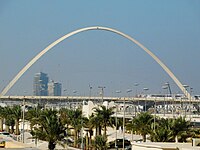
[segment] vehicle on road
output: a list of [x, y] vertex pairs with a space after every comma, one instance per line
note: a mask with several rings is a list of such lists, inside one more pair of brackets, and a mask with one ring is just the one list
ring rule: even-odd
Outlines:
[[[109, 145], [108, 148], [111, 149], [116, 148], [115, 145], [115, 141], [116, 143], [117, 148], [123, 148], [123, 139], [118, 139], [113, 141], [112, 141], [107, 144]], [[131, 142], [129, 140], [125, 139], [124, 142], [124, 146], [126, 150], [127, 148], [127, 150], [131, 148]]]

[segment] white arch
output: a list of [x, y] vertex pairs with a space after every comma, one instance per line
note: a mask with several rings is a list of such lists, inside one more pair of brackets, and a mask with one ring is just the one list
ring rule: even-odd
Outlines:
[[35, 62], [47, 52], [53, 47], [67, 38], [78, 33], [83, 32], [89, 30], [103, 30], [113, 32], [122, 36], [128, 39], [136, 44], [140, 47], [154, 59], [166, 72], [174, 81], [184, 94], [190, 99], [190, 95], [181, 83], [175, 76], [171, 71], [160, 59], [144, 46], [136, 40], [131, 37], [130, 36], [119, 31], [111, 28], [95, 26], [93, 27], [88, 27], [79, 29], [69, 33], [58, 39], [52, 43], [44, 49], [31, 60], [17, 75], [13, 78], [9, 84], [5, 87], [0, 95], [1, 96], [5, 95], [10, 89], [18, 80]]

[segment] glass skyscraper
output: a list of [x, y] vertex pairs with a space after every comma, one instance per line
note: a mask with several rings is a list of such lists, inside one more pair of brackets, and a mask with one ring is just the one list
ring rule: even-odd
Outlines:
[[51, 96], [61, 96], [61, 93], [62, 87], [61, 83], [55, 82], [52, 80], [48, 83], [48, 95]]
[[45, 73], [39, 72], [41, 73], [36, 73], [34, 77], [33, 90], [33, 95], [38, 96], [47, 96], [48, 94], [48, 85], [49, 79], [47, 74]]

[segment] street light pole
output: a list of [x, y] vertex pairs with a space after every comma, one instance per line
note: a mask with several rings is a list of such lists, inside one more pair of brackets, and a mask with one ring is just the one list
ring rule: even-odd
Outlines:
[[[136, 88], [136, 89], [135, 97], [138, 97], [137, 90], [137, 88], [139, 85], [140, 84], [136, 83], [134, 85]], [[138, 104], [137, 113], [139, 113], [139, 98], [138, 100]]]
[[193, 106], [191, 102], [192, 96], [192, 92], [193, 88], [191, 86], [190, 91], [190, 103], [189, 107], [190, 111], [190, 118], [191, 120], [192, 111], [191, 110], [191, 106]]
[[[132, 89], [129, 89], [125, 92], [129, 93], [132, 92]], [[130, 95], [127, 96], [130, 97]]]
[[23, 104], [23, 108], [22, 119], [23, 125], [22, 129], [23, 127], [22, 132], [23, 130], [22, 139], [23, 144], [24, 142], [24, 138], [25, 140], [24, 136], [25, 135], [24, 132], [25, 121], [24, 123], [25, 119], [25, 97], [24, 95]]
[[155, 97], [154, 104], [154, 134], [155, 132], [155, 128], [156, 116], [156, 99]]
[[[174, 101], [175, 97], [173, 95], [170, 87], [170, 83], [168, 81], [167, 83], [166, 81], [165, 86], [167, 86], [168, 91], [167, 94], [168, 92], [171, 99], [172, 111], [172, 116], [174, 119]], [[167, 103], [167, 107], [168, 109], [168, 105]], [[169, 102], [170, 102], [170, 101], [169, 100]]]
[[89, 100], [91, 100], [91, 96], [92, 86], [89, 85]]
[[136, 88], [135, 97], [137, 97], [137, 88], [139, 85], [139, 83], [135, 83], [134, 85]]
[[[147, 97], [147, 93], [145, 92], [146, 93], [145, 98], [145, 113], [147, 110], [146, 106], [147, 107], [146, 105]], [[144, 91], [148, 91], [150, 89], [146, 88], [143, 88]]]
[[123, 107], [123, 150], [124, 150], [125, 146], [124, 144], [125, 142], [125, 138], [124, 140], [125, 136], [125, 98], [124, 96]]
[[118, 106], [116, 104], [116, 109], [115, 114], [116, 112], [115, 118], [116, 130], [116, 137], [115, 144], [115, 148], [117, 148], [117, 112]]
[[[71, 109], [75, 110], [76, 108], [76, 104], [77, 106], [76, 100], [74, 102], [73, 100], [71, 105], [73, 108]], [[76, 99], [77, 93], [77, 90], [73, 90], [72, 92], [74, 93], [72, 94], [76, 97], [73, 99]], [[72, 104], [73, 104], [73, 105], [72, 106]]]
[[63, 93], [66, 93], [64, 94], [66, 97], [67, 93], [66, 95], [67, 92], [67, 89], [65, 89], [64, 88]]
[[[165, 111], [166, 99], [165, 101], [166, 93], [164, 91], [164, 117], [166, 112]], [[161, 89], [167, 89], [169, 87], [165, 85], [161, 87], [163, 88]]]
[[[115, 147], [117, 150], [117, 112], [118, 108], [117, 103], [115, 107], [116, 107], [116, 111], [115, 114], [116, 112], [115, 118], [116, 116], [115, 120], [116, 126], [116, 134]], [[115, 92], [117, 93], [121, 93], [121, 91], [119, 90], [117, 91]]]
[[104, 91], [105, 86], [99, 86], [98, 88], [102, 89], [101, 90], [102, 102], [103, 105], [103, 101]]
[[[128, 89], [127, 92], [128, 93], [133, 92], [132, 91], [132, 89]], [[133, 131], [131, 129], [131, 135], [133, 141]], [[134, 108], [135, 110], [135, 117], [136, 115], [136, 107]], [[128, 94], [128, 98], [130, 98], [130, 95]]]
[[168, 87], [166, 88], [167, 90], [167, 95], [166, 93], [167, 97], [166, 104], [167, 108], [167, 114], [169, 111], [169, 103], [170, 105], [169, 98], [168, 97], [171, 96], [171, 90], [169, 82], [167, 82], [164, 84]]
[[[125, 98], [124, 96], [123, 107], [123, 150], [125, 149]], [[132, 92], [131, 88], [130, 90], [129, 88], [126, 92], [128, 93]]]
[[[187, 84], [183, 85], [183, 86], [185, 89], [186, 92], [188, 87], [189, 89], [189, 85], [185, 85]], [[186, 105], [185, 107], [185, 118], [186, 116]], [[188, 98], [186, 99], [189, 100], [188, 97], [188, 95], [184, 95]], [[190, 108], [190, 106], [191, 102], [189, 105], [189, 110]], [[190, 98], [191, 100], [191, 95]], [[188, 94], [188, 93], [187, 92], [187, 94]]]
[[81, 121], [82, 128], [81, 126], [81, 149], [84, 150], [83, 135], [83, 118]]

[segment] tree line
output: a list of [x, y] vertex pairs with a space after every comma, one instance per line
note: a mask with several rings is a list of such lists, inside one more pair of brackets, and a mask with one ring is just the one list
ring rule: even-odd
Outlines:
[[[56, 143], [64, 146], [69, 145], [75, 147], [80, 147], [84, 146], [85, 149], [94, 149], [103, 150], [108, 149], [107, 136], [107, 127], [118, 128], [122, 125], [122, 119], [118, 119], [117, 125], [113, 116], [115, 107], [107, 108], [104, 106], [95, 107], [94, 112], [89, 118], [85, 118], [81, 108], [74, 109], [62, 108], [60, 110], [44, 109], [39, 106], [36, 107], [32, 108], [25, 112], [25, 120], [30, 121], [30, 133], [32, 134], [32, 138], [39, 140], [48, 141], [48, 148], [51, 150], [55, 149]], [[131, 120], [126, 120], [125, 126], [127, 131], [131, 131], [142, 136], [144, 143], [147, 139], [154, 142], [187, 142], [188, 138], [199, 137], [199, 129], [193, 128], [190, 123], [190, 121], [186, 121], [184, 117], [174, 118], [168, 118], [166, 119], [157, 117], [147, 112], [142, 112], [135, 117]], [[22, 119], [22, 109], [20, 105], [16, 105], [11, 107], [0, 107], [0, 130], [3, 131], [3, 123], [6, 125], [5, 130], [16, 135], [20, 134], [19, 128], [19, 124]], [[82, 132], [84, 128], [85, 134], [82, 138]], [[94, 136], [94, 134], [94, 128], [96, 132]], [[95, 138], [91, 139], [93, 135]], [[81, 145], [82, 142], [85, 145]]]

